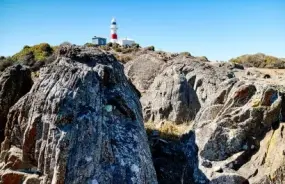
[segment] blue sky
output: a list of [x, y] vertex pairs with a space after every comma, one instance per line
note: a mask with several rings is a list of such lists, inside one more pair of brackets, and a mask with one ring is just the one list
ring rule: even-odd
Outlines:
[[83, 44], [90, 41], [93, 35], [108, 37], [111, 18], [116, 17], [119, 28], [118, 37], [128, 37], [134, 39], [142, 46], [154, 45], [157, 49], [173, 52], [187, 51], [196, 56], [206, 56], [211, 60], [226, 60], [244, 54], [261, 52], [279, 57], [285, 57], [285, 0], [182, 0], [178, 1], [158, 0], [146, 0], [142, 1], [126, 0], [117, 1], [97, 0], [0, 0], [0, 55], [11, 55], [21, 50], [24, 45], [32, 45], [43, 42], [47, 42], [54, 46], [66, 41], [77, 44]]

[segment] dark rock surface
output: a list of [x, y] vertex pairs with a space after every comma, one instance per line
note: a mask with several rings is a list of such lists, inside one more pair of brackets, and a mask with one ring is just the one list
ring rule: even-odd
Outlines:
[[4, 71], [1, 73], [0, 80], [0, 141], [1, 143], [4, 139], [4, 132], [6, 124], [7, 117], [10, 107], [14, 105], [18, 100], [30, 90], [33, 83], [32, 79], [31, 78], [31, 71], [27, 68], [21, 65], [16, 65], [8, 68]]
[[[143, 125], [143, 120], [139, 98], [135, 90], [124, 75], [123, 67], [112, 55], [106, 54], [94, 48], [67, 45], [60, 48], [58, 58], [53, 64], [41, 69], [40, 76], [29, 93], [20, 99], [11, 109], [9, 113], [5, 133], [5, 140], [1, 145], [2, 171], [10, 168], [22, 173], [35, 174], [41, 177], [42, 183], [55, 183], [59, 184], [84, 183], [157, 183], [155, 171], [153, 165], [145, 131]], [[17, 167], [12, 161], [20, 159], [10, 159], [12, 167], [7, 166], [9, 160], [5, 159], [11, 156], [11, 150], [16, 148], [21, 150], [16, 158], [21, 158]], [[2, 182], [4, 176], [2, 172]]]

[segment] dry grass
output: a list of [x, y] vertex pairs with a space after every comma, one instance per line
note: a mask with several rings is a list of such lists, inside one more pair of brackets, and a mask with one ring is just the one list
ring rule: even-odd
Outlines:
[[159, 123], [148, 122], [144, 124], [146, 130], [148, 135], [149, 135], [155, 130], [157, 130], [159, 133], [159, 137], [165, 139], [177, 140], [178, 139], [184, 134], [189, 132], [192, 128], [192, 123], [190, 122], [186, 122], [178, 125], [174, 122], [168, 121], [163, 121]]

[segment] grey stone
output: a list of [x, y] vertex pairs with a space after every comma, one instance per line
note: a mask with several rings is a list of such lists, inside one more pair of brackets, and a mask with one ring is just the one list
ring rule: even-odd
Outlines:
[[30, 164], [42, 173], [42, 183], [56, 183], [60, 184], [85, 183], [157, 183], [154, 169], [144, 127], [139, 98], [135, 90], [124, 75], [123, 67], [112, 55], [103, 53], [95, 48], [82, 47], [71, 45], [66, 45], [61, 47], [56, 61], [50, 65], [41, 69], [39, 78], [33, 86], [30, 92], [19, 100], [11, 109], [9, 113], [5, 133], [5, 140], [2, 144], [2, 152], [9, 150], [12, 145], [22, 149], [23, 162]]
[[3, 72], [1, 73], [0, 80], [0, 144], [4, 139], [4, 132], [6, 124], [7, 116], [9, 109], [23, 96], [30, 90], [33, 83], [32, 79], [31, 78], [31, 71], [27, 67], [20, 65], [15, 65], [8, 68]]
[[[167, 63], [163, 65], [163, 71], [155, 77], [151, 85], [149, 86], [147, 91], [142, 96], [141, 101], [143, 108], [144, 117], [145, 121], [152, 121], [157, 122], [164, 120], [172, 121], [178, 123], [188, 122], [193, 120], [201, 107], [203, 107], [210, 98], [211, 95], [218, 91], [220, 83], [232, 77], [228, 75], [229, 71], [225, 68], [217, 66], [214, 66], [208, 63], [202, 62], [197, 58], [193, 57], [181, 57], [179, 56], [167, 61]], [[141, 70], [145, 70], [142, 67]]]

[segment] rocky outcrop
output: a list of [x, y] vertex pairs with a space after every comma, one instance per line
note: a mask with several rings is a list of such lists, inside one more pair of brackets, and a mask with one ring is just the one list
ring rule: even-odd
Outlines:
[[[177, 124], [189, 122], [194, 119], [193, 132], [177, 141], [160, 138], [157, 145], [152, 147], [155, 167], [158, 175], [159, 182], [164, 183], [242, 183], [284, 183], [284, 153], [283, 126], [281, 122], [284, 118], [284, 97], [281, 86], [273, 85], [271, 80], [257, 80], [257, 76], [247, 75], [242, 65], [234, 63], [208, 63], [202, 62], [197, 58], [191, 56], [185, 57], [178, 56], [165, 60], [152, 59], [144, 56], [127, 64], [127, 74], [142, 93], [141, 100], [145, 122], [154, 122], [159, 126], [160, 122], [169, 121]], [[147, 67], [143, 68], [144, 60]]]
[[[199, 112], [194, 122], [195, 123], [194, 130], [196, 137], [196, 142], [198, 149], [198, 167], [212, 183], [267, 183], [282, 183], [285, 181], [280, 171], [284, 166], [284, 141], [283, 137], [284, 125], [280, 121], [282, 106], [282, 96], [280, 92], [280, 87], [265, 85], [261, 83], [252, 83], [248, 81], [239, 81], [234, 79], [225, 82], [221, 84], [221, 88], [217, 94], [212, 97], [212, 101]], [[190, 154], [193, 158], [193, 152], [185, 150]]]
[[[5, 182], [7, 177], [15, 179], [24, 178], [29, 174], [28, 179], [37, 174], [42, 183], [55, 183], [59, 184], [68, 183], [149, 183], [157, 183], [155, 171], [153, 166], [144, 128], [139, 98], [135, 90], [124, 75], [122, 66], [112, 55], [106, 54], [94, 48], [65, 45], [60, 48], [58, 58], [53, 64], [41, 69], [39, 78], [33, 86], [30, 92], [19, 100], [10, 110], [5, 131], [5, 141], [1, 144], [2, 182]], [[7, 168], [18, 173], [2, 174], [8, 172]], [[14, 150], [18, 150], [16, 155]]]
[[[281, 184], [285, 182], [285, 150], [284, 145], [285, 95], [283, 86], [274, 84], [271, 79], [256, 80], [255, 72], [247, 73], [241, 65], [232, 63], [212, 63], [187, 54], [172, 54], [163, 52], [145, 51], [123, 66], [110, 54], [101, 51], [94, 47], [81, 47], [73, 45], [62, 45], [58, 51], [56, 60], [51, 64], [41, 69], [39, 77], [31, 89], [32, 84], [29, 70], [21, 66], [11, 67], [0, 76], [0, 107], [1, 123], [5, 128], [5, 140], [1, 143], [0, 164], [0, 183], [60, 183], [135, 183], [208, 184], [273, 184]], [[148, 141], [143, 126], [143, 121], [148, 122], [155, 130], [148, 128]], [[127, 74], [128, 80], [123, 73]], [[151, 154], [148, 143], [151, 147]]]
[[188, 122], [194, 119], [200, 108], [209, 100], [211, 95], [215, 93], [219, 88], [220, 83], [225, 80], [234, 77], [233, 73], [224, 66], [226, 65], [214, 66], [208, 63], [202, 62], [193, 57], [175, 57], [175, 59], [168, 61], [167, 67], [158, 75], [157, 75], [145, 94], [142, 94], [141, 102], [143, 106], [144, 119], [147, 121], [158, 122], [164, 120], [172, 121], [178, 123]]
[[152, 83], [154, 79], [164, 68], [166, 64], [166, 62], [160, 58], [154, 55], [148, 54], [144, 54], [142, 55], [137, 57], [133, 60], [125, 64], [125, 73], [140, 92], [145, 92], [149, 87]]
[[144, 113], [144, 117], [145, 121], [158, 122], [162, 120], [166, 120], [181, 123], [191, 120], [195, 117], [195, 113], [199, 111], [200, 105], [198, 98], [192, 86], [188, 82], [185, 75], [180, 72], [180, 68], [174, 68], [170, 67], [164, 71], [164, 72], [157, 76], [152, 84], [146, 94], [142, 96], [141, 100], [143, 107]]
[[16, 65], [8, 68], [3, 72], [2, 73], [0, 77], [0, 141], [1, 143], [4, 139], [4, 132], [6, 124], [7, 116], [9, 110], [11, 106], [12, 106], [24, 95], [30, 90], [33, 83], [32, 79], [31, 78], [31, 73], [29, 69], [21, 65]]

